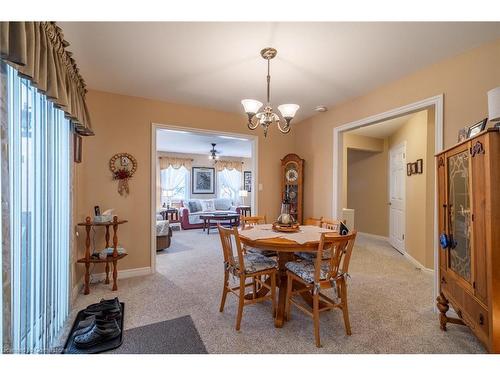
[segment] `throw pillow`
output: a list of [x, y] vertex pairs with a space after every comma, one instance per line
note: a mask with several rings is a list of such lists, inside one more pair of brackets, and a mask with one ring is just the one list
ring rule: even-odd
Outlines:
[[201, 211], [201, 204], [199, 202], [195, 201], [188, 201], [188, 206], [190, 213], [193, 213]]
[[229, 199], [224, 198], [220, 198], [215, 200], [215, 209], [218, 210], [228, 211], [231, 207], [231, 200]]
[[210, 212], [215, 211], [215, 208], [214, 201], [210, 199], [208, 200], [201, 200], [202, 207], [204, 212]]

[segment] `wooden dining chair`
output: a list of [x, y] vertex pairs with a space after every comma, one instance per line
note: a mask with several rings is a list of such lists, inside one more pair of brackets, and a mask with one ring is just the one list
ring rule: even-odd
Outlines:
[[321, 223], [323, 219], [322, 217], [318, 218], [316, 218], [310, 217], [312, 218], [308, 218], [304, 221], [304, 225], [318, 226], [319, 228], [321, 225]]
[[[267, 224], [266, 215], [261, 216], [253, 216], [241, 217], [241, 229], [250, 229], [256, 225], [261, 224]], [[263, 255], [267, 257], [271, 257], [278, 256], [274, 250], [270, 250], [258, 248], [251, 247], [244, 245], [243, 249], [245, 253], [257, 253]]]
[[[267, 300], [271, 300], [272, 306], [272, 317], [274, 318], [276, 311], [275, 293], [276, 287], [276, 277], [278, 264], [275, 260], [256, 253], [248, 254], [244, 254], [242, 248], [237, 227], [225, 228], [218, 224], [218, 228], [220, 236], [224, 258], [224, 282], [222, 296], [220, 306], [220, 312], [223, 312], [227, 295], [228, 293], [232, 293], [238, 297], [238, 309], [236, 321], [236, 330], [240, 330], [242, 315], [244, 305], [253, 304]], [[257, 286], [266, 288], [270, 290], [270, 295], [266, 295], [261, 297], [257, 296]], [[230, 274], [239, 279], [239, 285], [231, 287], [229, 283], [229, 278]], [[245, 298], [245, 295], [247, 287], [252, 287], [251, 298]], [[247, 283], [247, 279], [251, 279], [251, 282]], [[271, 280], [269, 284], [267, 280]]]
[[[337, 220], [329, 219], [324, 219], [322, 216], [320, 225], [323, 229], [327, 229], [337, 233], [339, 232], [341, 221]], [[306, 260], [313, 261], [316, 257], [316, 253], [312, 252], [298, 252], [294, 254], [299, 258]], [[331, 255], [328, 249], [322, 252], [322, 260], [326, 260], [330, 259]]]
[[[290, 320], [290, 310], [292, 304], [313, 318], [315, 339], [316, 346], [320, 348], [319, 313], [337, 308], [342, 309], [346, 333], [351, 336], [351, 329], [349, 320], [347, 296], [347, 284], [348, 270], [356, 235], [355, 231], [350, 234], [343, 236], [323, 232], [318, 249], [318, 257], [313, 261], [289, 262], [285, 264], [288, 283], [286, 297], [285, 318]], [[312, 310], [296, 300], [293, 297], [305, 293], [310, 294], [312, 301]], [[338, 297], [334, 300], [320, 292], [333, 287]], [[322, 253], [328, 249], [333, 256], [326, 262], [322, 260]], [[294, 283], [300, 285], [295, 289], [291, 288]]]

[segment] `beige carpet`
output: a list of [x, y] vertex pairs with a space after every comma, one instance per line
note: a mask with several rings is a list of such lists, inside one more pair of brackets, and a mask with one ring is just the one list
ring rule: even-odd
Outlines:
[[350, 313], [352, 336], [346, 337], [340, 310], [321, 314], [321, 336], [323, 347], [319, 349], [314, 346], [312, 320], [292, 307], [292, 320], [279, 330], [274, 327], [269, 303], [245, 307], [240, 333], [234, 330], [236, 310], [236, 298], [229, 294], [224, 313], [219, 313], [218, 309], [222, 287], [223, 265], [218, 234], [214, 230], [209, 236], [199, 230], [173, 232], [172, 246], [157, 255], [157, 271], [155, 275], [120, 280], [118, 293], [111, 292], [109, 286], [101, 284], [91, 286], [91, 295], [78, 297], [70, 318], [74, 317], [78, 310], [102, 298], [110, 298], [116, 295], [126, 304], [125, 325], [127, 329], [188, 315], [192, 318], [209, 353], [484, 353], [484, 349], [466, 326], [450, 325], [447, 333], [439, 330], [438, 317], [433, 311], [432, 275], [417, 269], [401, 255], [382, 241], [359, 237], [354, 250], [350, 273], [352, 278], [349, 283]]

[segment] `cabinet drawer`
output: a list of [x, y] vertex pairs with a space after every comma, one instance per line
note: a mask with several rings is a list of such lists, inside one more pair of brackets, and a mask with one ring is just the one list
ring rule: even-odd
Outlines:
[[486, 341], [489, 335], [489, 326], [488, 311], [473, 297], [467, 293], [465, 293], [464, 304], [463, 319], [468, 326], [478, 335], [478, 337], [484, 341]]

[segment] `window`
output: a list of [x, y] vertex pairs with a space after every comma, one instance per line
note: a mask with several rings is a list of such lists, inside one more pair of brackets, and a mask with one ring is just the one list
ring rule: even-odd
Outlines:
[[161, 204], [168, 203], [168, 200], [185, 200], [189, 198], [188, 194], [189, 178], [189, 171], [183, 166], [175, 170], [171, 165], [166, 169], [161, 170], [160, 179], [161, 177], [161, 186], [162, 192], [169, 191], [173, 192], [171, 197], [164, 196], [162, 193], [161, 198]]
[[226, 168], [218, 172], [218, 184], [217, 182], [218, 190], [218, 198], [227, 198], [231, 199], [234, 204], [238, 204], [240, 199], [239, 192], [242, 188], [242, 173], [235, 169], [230, 170]]
[[9, 159], [10, 220], [11, 276], [11, 288], [12, 300], [11, 312], [12, 348], [14, 352], [23, 353], [44, 352], [49, 350], [68, 314], [69, 302], [70, 205], [71, 168], [71, 133], [70, 124], [61, 110], [57, 109], [25, 79], [21, 79], [13, 68], [7, 67], [7, 103]]

